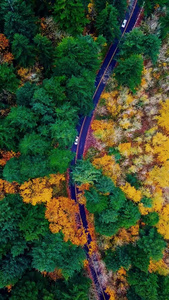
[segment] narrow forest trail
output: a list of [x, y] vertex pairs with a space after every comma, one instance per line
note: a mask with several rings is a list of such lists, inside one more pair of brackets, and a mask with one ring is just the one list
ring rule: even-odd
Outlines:
[[[121, 33], [121, 37], [115, 43], [111, 45], [98, 73], [96, 78], [95, 85], [96, 89], [93, 98], [94, 108], [90, 115], [86, 117], [81, 118], [79, 124], [77, 128], [79, 138], [78, 145], [73, 144], [71, 151], [75, 153], [75, 157], [71, 164], [72, 166], [75, 165], [77, 160], [82, 158], [84, 153], [85, 145], [92, 120], [95, 110], [108, 79], [110, 75], [116, 64], [117, 55], [119, 51], [119, 44], [121, 39], [125, 33], [131, 31], [135, 25], [139, 16], [140, 10], [137, 3], [137, 0], [135, 0], [129, 10], [124, 17], [127, 21], [125, 27], [120, 27]], [[98, 267], [99, 263], [99, 259], [97, 253], [89, 254], [89, 250], [90, 244], [92, 240], [90, 233], [88, 233], [88, 238], [87, 242], [84, 247], [89, 265], [91, 275], [97, 294], [99, 300], [106, 300], [110, 298], [105, 291], [105, 287], [103, 287], [100, 281], [100, 272]], [[80, 217], [84, 228], [87, 232], [88, 226], [85, 209], [84, 205], [79, 204]], [[77, 186], [70, 183], [70, 190], [71, 198], [77, 202], [79, 191]]]

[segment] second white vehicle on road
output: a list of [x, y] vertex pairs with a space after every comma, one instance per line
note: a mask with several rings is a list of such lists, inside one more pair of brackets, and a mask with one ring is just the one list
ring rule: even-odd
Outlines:
[[79, 136], [76, 136], [74, 144], [77, 145], [79, 140]]
[[122, 24], [121, 26], [123, 29], [126, 25], [127, 21], [128, 20], [124, 19]]

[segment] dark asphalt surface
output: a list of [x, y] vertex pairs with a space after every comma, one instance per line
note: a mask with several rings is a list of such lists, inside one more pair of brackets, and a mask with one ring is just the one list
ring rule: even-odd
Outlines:
[[[78, 145], [73, 144], [71, 151], [76, 153], [76, 157], [71, 164], [72, 166], [76, 164], [76, 159], [81, 159], [83, 156], [84, 149], [87, 135], [93, 115], [96, 106], [104, 89], [108, 79], [112, 71], [116, 64], [117, 56], [119, 51], [118, 46], [120, 39], [113, 44], [112, 44], [100, 69], [97, 75], [95, 83], [96, 90], [93, 98], [94, 108], [90, 115], [86, 117], [81, 118], [77, 127], [78, 134], [79, 136], [79, 140]], [[88, 245], [85, 245], [84, 248], [87, 258], [89, 262], [90, 271], [97, 291], [98, 297], [101, 300], [108, 300], [109, 296], [105, 292], [99, 281], [99, 274], [96, 270], [91, 258], [89, 257], [88, 250]], [[124, 19], [130, 20], [123, 29], [121, 26], [121, 36], [126, 32], [131, 31], [134, 26], [138, 16], [140, 9], [137, 4], [137, 0], [133, 3], [133, 9], [130, 9], [131, 12], [126, 12]], [[85, 208], [84, 205], [79, 204], [80, 213], [83, 224], [83, 227], [87, 230], [88, 226], [86, 218]], [[76, 201], [76, 194], [78, 194], [78, 188], [70, 183], [71, 198]], [[91, 240], [90, 234], [88, 234], [88, 244], [90, 244]], [[112, 58], [113, 55], [113, 60]]]

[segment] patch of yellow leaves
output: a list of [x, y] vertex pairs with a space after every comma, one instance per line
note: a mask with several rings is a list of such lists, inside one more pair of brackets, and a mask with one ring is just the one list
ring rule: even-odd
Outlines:
[[23, 183], [20, 187], [20, 193], [25, 203], [30, 203], [34, 205], [42, 203], [46, 203], [50, 201], [52, 197], [53, 193], [53, 190], [56, 186], [59, 191], [60, 185], [61, 187], [61, 182], [65, 180], [65, 178], [63, 174], [51, 174], [50, 177], [38, 178], [33, 179]]
[[169, 99], [168, 99], [163, 103], [161, 103], [161, 110], [159, 111], [160, 115], [157, 117], [158, 123], [158, 125], [164, 129], [164, 131], [165, 129], [168, 134], [169, 132]]
[[122, 155], [127, 156], [131, 155], [130, 154], [131, 147], [131, 143], [120, 143], [118, 147], [118, 149]]
[[164, 188], [169, 187], [169, 161], [166, 161], [163, 165], [162, 167], [155, 166], [149, 173], [148, 171], [146, 183], [149, 185], [153, 185], [155, 184], [159, 186], [160, 187]]
[[106, 155], [106, 153], [103, 157], [99, 158], [95, 158], [92, 163], [97, 169], [102, 169], [104, 175], [108, 176], [109, 177], [116, 183], [118, 177], [119, 179], [121, 172], [121, 170], [119, 164], [116, 163], [114, 157], [115, 156]]
[[109, 300], [116, 300], [117, 298], [116, 299], [116, 294], [114, 290], [113, 291], [112, 287], [108, 286], [107, 287], [105, 291], [110, 297]]
[[115, 137], [114, 122], [112, 121], [98, 120], [94, 120], [91, 125], [92, 130], [94, 131], [94, 135], [99, 139], [100, 139], [104, 142], [105, 142], [107, 146], [112, 147], [110, 146], [114, 146], [115, 142]]
[[159, 221], [156, 226], [158, 230], [159, 233], [163, 235], [165, 239], [169, 239], [169, 204], [167, 204], [167, 205], [163, 207], [161, 211], [159, 213], [159, 219], [160, 217]]
[[23, 198], [23, 201], [26, 203], [30, 203], [33, 205], [49, 202], [51, 200], [52, 196], [53, 189], [47, 185], [48, 182], [46, 178], [36, 178], [34, 179], [33, 179], [23, 183], [20, 187], [20, 193]]
[[154, 147], [153, 151], [156, 156], [157, 154], [157, 159], [158, 159], [160, 163], [164, 162], [169, 159], [169, 140], [168, 136], [161, 134], [163, 133], [158, 132], [153, 138], [153, 145]]
[[149, 268], [148, 270], [150, 273], [155, 272], [153, 273], [157, 272], [161, 275], [165, 276], [169, 275], [169, 271], [168, 267], [162, 259], [158, 261], [156, 261], [150, 260]]
[[141, 200], [142, 196], [142, 194], [140, 190], [136, 190], [135, 187], [130, 185], [130, 183], [126, 182], [125, 186], [122, 186], [120, 187], [121, 189], [125, 194], [127, 198], [135, 202], [139, 202]]
[[15, 194], [17, 191], [17, 189], [19, 185], [15, 182], [9, 183], [11, 182], [5, 181], [7, 180], [0, 179], [0, 200], [4, 198], [5, 194]]

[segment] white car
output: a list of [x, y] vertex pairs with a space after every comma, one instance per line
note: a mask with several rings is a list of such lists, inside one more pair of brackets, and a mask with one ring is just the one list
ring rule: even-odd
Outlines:
[[77, 145], [79, 140], [79, 136], [76, 136], [74, 144]]
[[122, 24], [121, 26], [123, 29], [126, 25], [127, 21], [128, 20], [124, 19]]

